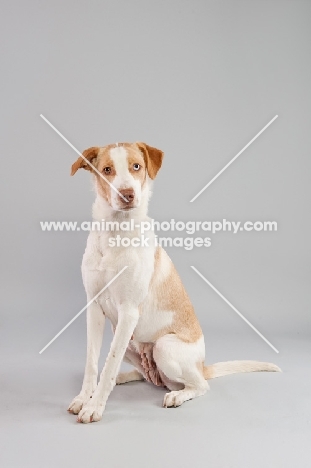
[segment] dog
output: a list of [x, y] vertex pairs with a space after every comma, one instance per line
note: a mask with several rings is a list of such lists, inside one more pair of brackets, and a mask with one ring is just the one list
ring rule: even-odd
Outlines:
[[[157, 245], [154, 233], [151, 228], [148, 232], [148, 245], [128, 246], [110, 246], [111, 232], [91, 230], [82, 262], [82, 277], [89, 305], [87, 309], [87, 354], [84, 378], [81, 390], [68, 407], [68, 411], [78, 415], [77, 422], [86, 423], [98, 421], [102, 418], [108, 397], [115, 385], [144, 380], [167, 389], [163, 402], [164, 407], [177, 407], [186, 401], [205, 394], [209, 387], [207, 380], [234, 373], [258, 371], [280, 371], [279, 367], [270, 363], [251, 361], [234, 361], [205, 365], [205, 347], [203, 333], [190, 300], [171, 260], [163, 248]], [[119, 230], [112, 233], [122, 238], [141, 239], [140, 223], [151, 221], [147, 213], [152, 184], [162, 164], [164, 153], [158, 149], [141, 142], [108, 145], [104, 147], [92, 147], [84, 151], [72, 166], [71, 176], [81, 168], [92, 172], [97, 196], [93, 206], [93, 220], [118, 222]], [[98, 382], [98, 362], [106, 317], [110, 320], [114, 334], [109, 353]], [[134, 219], [135, 228], [130, 233], [120, 229], [120, 223]], [[133, 365], [134, 371], [118, 373], [123, 360]], [[109, 283], [101, 295], [97, 294]], [[112, 280], [125, 267], [117, 279]]]

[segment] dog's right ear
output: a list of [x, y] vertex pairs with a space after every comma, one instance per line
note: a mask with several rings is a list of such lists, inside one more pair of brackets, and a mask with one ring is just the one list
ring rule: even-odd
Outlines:
[[155, 178], [162, 164], [164, 153], [160, 150], [156, 148], [150, 146], [145, 143], [141, 142], [136, 142], [136, 144], [139, 149], [143, 155], [145, 160], [147, 171], [150, 178], [153, 179]]
[[100, 149], [99, 147], [92, 147], [88, 149], [87, 149], [82, 153], [84, 157], [84, 158], [80, 156], [72, 166], [71, 169], [71, 176], [72, 176], [76, 173], [78, 169], [82, 168], [86, 170], [93, 171], [92, 167], [86, 162], [86, 160], [90, 162], [93, 166], [94, 165]]

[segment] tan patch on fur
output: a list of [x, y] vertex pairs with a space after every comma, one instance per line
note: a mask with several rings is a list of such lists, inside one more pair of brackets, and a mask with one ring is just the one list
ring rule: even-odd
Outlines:
[[212, 379], [214, 378], [214, 372], [212, 366], [206, 366], [203, 362], [202, 364], [202, 370], [203, 376], [205, 380]]
[[[97, 157], [98, 153], [100, 149], [99, 147], [92, 147], [87, 149], [82, 153], [83, 157], [81, 155], [72, 166], [71, 169], [71, 176], [72, 176], [76, 173], [78, 169], [83, 168], [90, 171], [93, 171], [93, 168], [86, 162], [89, 161], [95, 168], [95, 164], [93, 162]], [[87, 161], [84, 160], [87, 159]]]
[[[102, 147], [104, 148], [100, 148], [96, 162], [96, 169], [101, 173], [102, 173], [105, 178], [108, 182], [112, 183], [115, 176], [115, 171], [114, 166], [107, 147]], [[109, 184], [101, 177], [96, 173], [94, 172], [96, 184], [96, 189], [99, 194], [110, 203], [111, 201], [111, 188]], [[104, 167], [111, 167], [111, 173], [109, 174], [104, 173]]]
[[149, 177], [153, 180], [155, 178], [162, 164], [164, 153], [160, 150], [156, 148], [150, 146], [142, 142], [137, 142], [136, 145], [139, 150], [140, 150], [144, 157]]
[[212, 379], [214, 374], [212, 366], [206, 366], [203, 360], [202, 362], [198, 362], [197, 361], [196, 366], [201, 374], [204, 378], [205, 380]]
[[162, 336], [169, 333], [176, 334], [182, 340], [186, 342], [196, 342], [202, 335], [202, 331], [190, 300], [184, 288], [181, 280], [172, 262], [169, 273], [165, 278], [161, 278], [161, 260], [166, 253], [161, 247], [157, 247], [155, 254], [155, 267], [153, 276], [150, 285], [151, 294], [155, 296], [155, 308], [158, 310], [174, 311], [174, 316], [172, 324], [158, 332], [154, 338], [155, 341]]

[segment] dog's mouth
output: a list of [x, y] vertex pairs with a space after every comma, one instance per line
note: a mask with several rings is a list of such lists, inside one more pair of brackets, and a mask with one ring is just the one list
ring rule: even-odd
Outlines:
[[140, 203], [136, 200], [135, 200], [127, 202], [123, 201], [119, 201], [119, 203], [110, 203], [111, 208], [116, 211], [121, 212], [127, 212], [131, 211], [135, 209], [139, 206]]
[[128, 204], [124, 203], [124, 205], [118, 207], [117, 210], [118, 211], [126, 212], [131, 211], [137, 208], [138, 206], [138, 204], [137, 203], [133, 203], [129, 202]]
[[118, 211], [121, 211], [126, 212], [134, 210], [136, 207], [137, 209], [137, 207], [133, 205], [134, 206], [126, 206], [122, 208], [119, 208]]

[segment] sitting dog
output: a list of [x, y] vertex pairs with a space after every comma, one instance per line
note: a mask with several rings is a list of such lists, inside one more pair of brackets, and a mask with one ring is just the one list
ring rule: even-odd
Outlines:
[[[275, 364], [252, 361], [234, 361], [205, 366], [205, 349], [203, 333], [188, 296], [168, 255], [160, 246], [156, 245], [154, 231], [148, 231], [148, 245], [130, 246], [110, 246], [110, 231], [90, 231], [82, 264], [82, 275], [89, 305], [87, 312], [87, 355], [84, 379], [81, 391], [71, 402], [68, 411], [78, 415], [78, 422], [87, 423], [101, 419], [109, 395], [115, 385], [144, 379], [158, 386], [166, 387], [169, 391], [164, 397], [163, 407], [177, 407], [186, 401], [205, 394], [209, 387], [206, 380], [225, 375], [240, 372], [263, 371], [281, 371]], [[150, 221], [147, 215], [148, 202], [151, 194], [151, 186], [162, 164], [163, 152], [141, 142], [116, 144], [86, 149], [72, 166], [72, 176], [81, 168], [93, 172], [97, 196], [93, 206], [93, 220], [119, 222], [134, 220], [135, 228], [129, 232], [121, 229], [114, 231], [113, 236], [141, 238], [140, 223]], [[98, 383], [98, 362], [106, 316], [110, 320], [114, 333], [110, 350]], [[135, 369], [125, 373], [118, 373], [123, 360], [133, 365]], [[127, 267], [117, 279], [111, 281], [125, 266]], [[107, 289], [92, 301], [108, 282]]]

